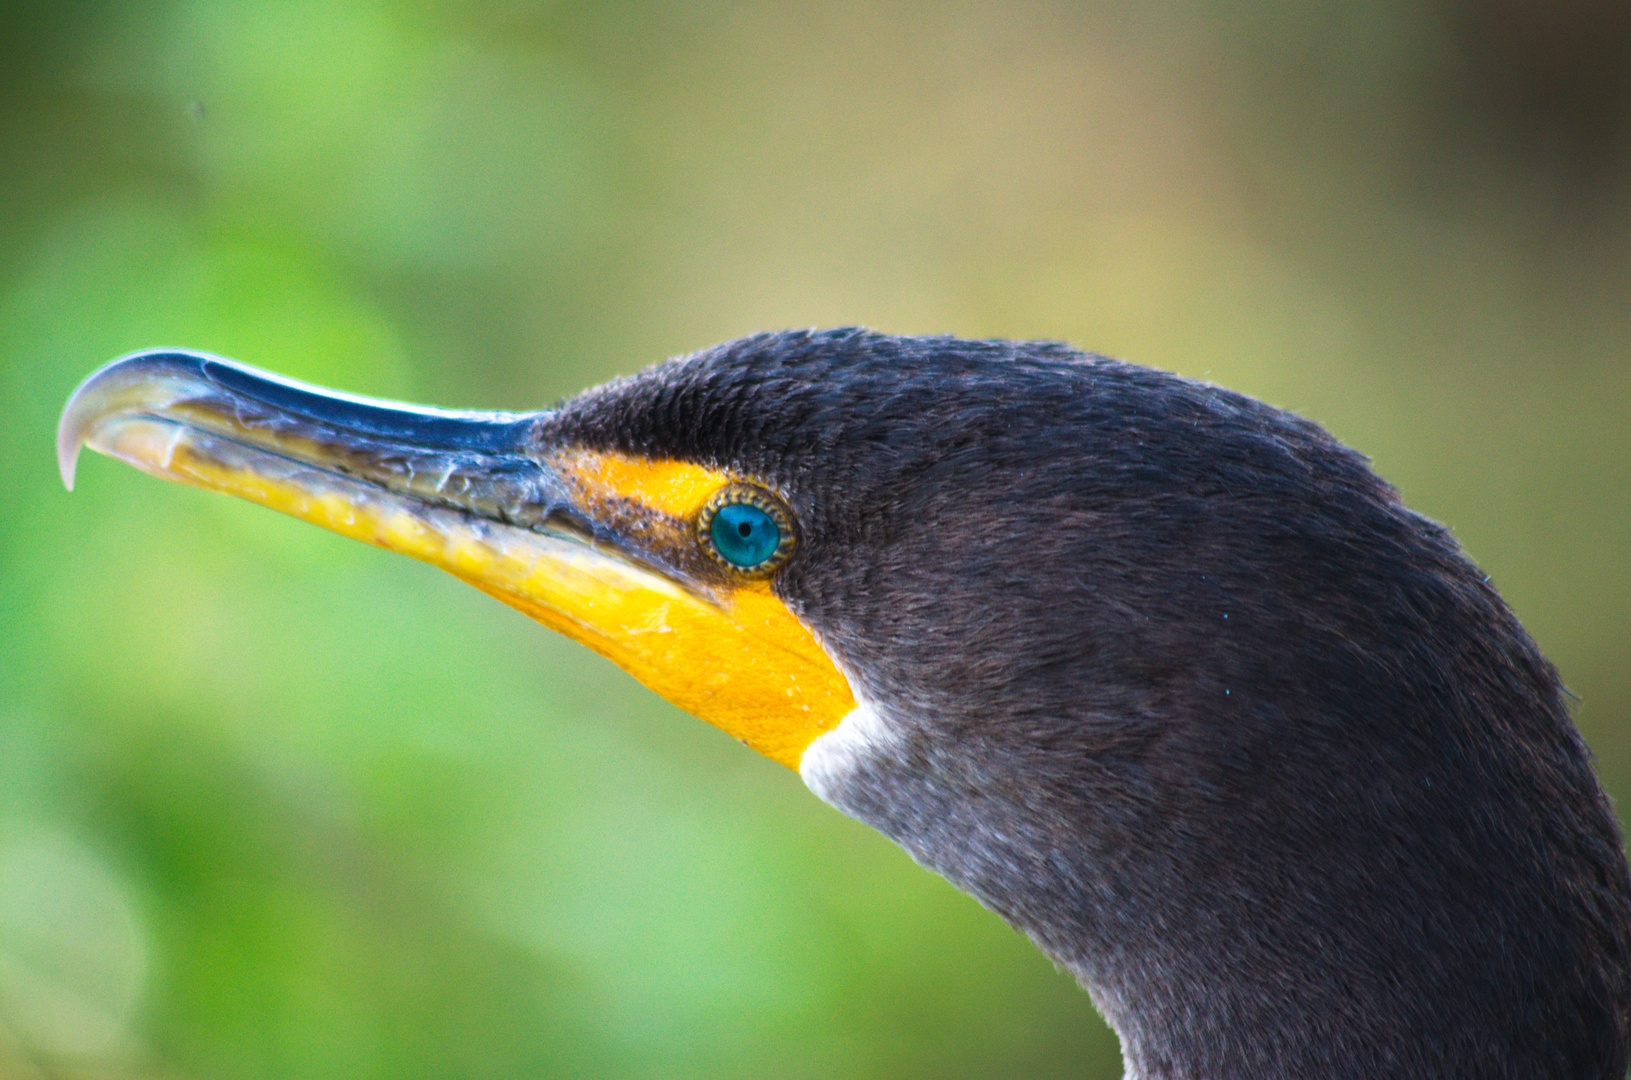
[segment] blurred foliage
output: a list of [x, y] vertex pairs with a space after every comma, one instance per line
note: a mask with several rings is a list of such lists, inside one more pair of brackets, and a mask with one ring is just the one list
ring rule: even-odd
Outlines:
[[795, 778], [659, 702], [617, 672], [447, 577], [222, 498], [171, 487], [88, 455], [72, 498], [60, 489], [50, 451], [57, 409], [92, 367], [137, 347], [184, 344], [353, 391], [471, 407], [527, 408], [650, 361], [760, 328], [861, 323], [892, 331], [1052, 338], [1231, 385], [1310, 415], [1370, 454], [1415, 507], [1451, 523], [1565, 674], [1611, 790], [1631, 795], [1631, 11], [1613, 0], [1311, 0], [1300, 5], [769, 3], [164, 0], [133, 6], [62, 0], [0, 8], [0, 463], [0, 611], [0, 1077], [1118, 1076], [1116, 1046], [1081, 993], [999, 921], [803, 791]]

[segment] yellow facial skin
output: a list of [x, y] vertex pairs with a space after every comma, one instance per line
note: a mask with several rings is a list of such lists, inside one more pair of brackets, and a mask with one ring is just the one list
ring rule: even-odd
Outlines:
[[[322, 428], [320, 420], [289, 414], [199, 374], [137, 356], [110, 366], [86, 381], [65, 410], [59, 447], [68, 480], [80, 442], [160, 477], [249, 499], [334, 531], [436, 565], [606, 656], [681, 709], [708, 721], [766, 756], [795, 770], [809, 743], [838, 724], [856, 705], [847, 681], [811, 633], [774, 594], [768, 578], [729, 574], [707, 582], [652, 567], [676, 565], [668, 545], [697, 544], [695, 517], [715, 491], [746, 479], [686, 462], [656, 461], [571, 447], [543, 449], [532, 456], [567, 491], [574, 511], [593, 522], [642, 525], [617, 534], [640, 536], [641, 549], [624, 551], [548, 521], [505, 524], [486, 511], [481, 498], [423, 497], [434, 485], [435, 447], [414, 458], [416, 470], [368, 467], [390, 455], [350, 430]], [[375, 404], [335, 397], [341, 410]], [[400, 459], [400, 440], [388, 448]]]
[[[661, 576], [614, 559], [622, 574], [637, 573], [662, 584], [641, 586], [621, 579], [566, 592], [559, 569], [528, 575], [537, 602], [518, 600], [523, 592], [494, 590], [491, 575], [477, 578], [455, 571], [458, 576], [605, 655], [680, 708], [719, 727], [769, 758], [796, 770], [804, 750], [816, 737], [837, 725], [856, 705], [847, 681], [810, 632], [773, 592], [768, 578], [745, 576], [727, 585], [714, 600], [704, 599]], [[695, 544], [695, 517], [716, 490], [745, 479], [685, 462], [648, 460], [620, 454], [573, 449], [550, 455], [555, 471], [579, 489], [580, 506], [594, 508], [619, 503], [668, 526], [658, 534], [676, 543]], [[608, 618], [616, 618], [617, 633], [608, 633]], [[594, 620], [584, 620], [585, 610], [594, 610]]]

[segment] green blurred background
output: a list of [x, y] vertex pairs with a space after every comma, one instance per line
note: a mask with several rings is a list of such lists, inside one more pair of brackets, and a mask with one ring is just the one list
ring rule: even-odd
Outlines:
[[128, 6], [56, 0], [0, 8], [0, 560], [0, 1077], [1116, 1077], [1116, 1046], [1083, 994], [995, 918], [805, 792], [796, 777], [667, 706], [606, 664], [438, 572], [230, 500], [168, 485], [88, 454], [72, 497], [59, 486], [51, 449], [56, 413], [79, 378], [115, 355], [156, 344], [196, 347], [350, 391], [466, 407], [527, 408], [664, 357], [758, 329], [859, 323], [894, 332], [1049, 338], [1232, 386], [1311, 416], [1369, 454], [1416, 508], [1451, 524], [1564, 673], [1610, 789], [1631, 806], [1631, 10], [1620, 0], [1477, 0], [1066, 4], [498, 2], [160, 0]]

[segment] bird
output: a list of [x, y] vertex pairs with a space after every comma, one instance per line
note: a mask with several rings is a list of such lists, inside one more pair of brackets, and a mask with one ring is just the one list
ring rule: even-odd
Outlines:
[[1118, 1035], [1128, 1078], [1624, 1078], [1631, 1016], [1631, 888], [1620, 830], [1553, 667], [1447, 528], [1411, 511], [1361, 456], [1314, 423], [1224, 388], [1050, 343], [897, 336], [850, 328], [762, 333], [668, 360], [534, 412], [445, 411], [334, 393], [196, 351], [157, 349], [119, 359], [88, 377], [64, 407], [56, 449], [68, 488], [82, 444], [168, 479], [232, 494], [441, 567], [611, 659], [667, 699], [797, 773], [815, 796], [882, 833], [1017, 928], [1081, 984]]

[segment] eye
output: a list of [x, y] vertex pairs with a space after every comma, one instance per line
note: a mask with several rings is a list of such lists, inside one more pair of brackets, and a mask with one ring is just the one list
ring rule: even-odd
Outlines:
[[699, 520], [699, 538], [711, 555], [734, 570], [761, 573], [772, 569], [786, 559], [794, 544], [790, 516], [774, 497], [758, 489], [744, 485], [733, 485], [718, 492], [704, 508]]

